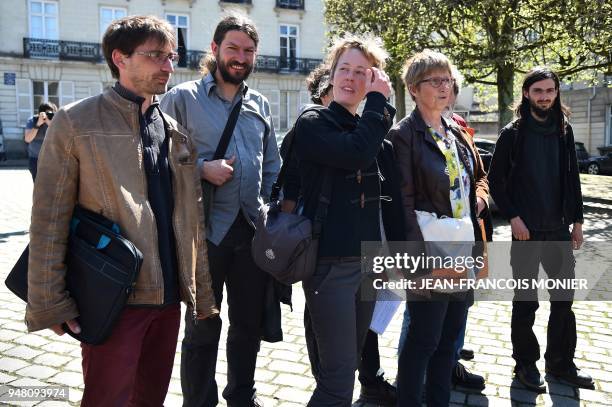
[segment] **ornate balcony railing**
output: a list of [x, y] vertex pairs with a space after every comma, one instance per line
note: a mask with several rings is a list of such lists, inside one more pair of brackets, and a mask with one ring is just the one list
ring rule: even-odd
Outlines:
[[[23, 38], [23, 48], [24, 57], [29, 58], [52, 59], [84, 61], [97, 63], [103, 61], [101, 46], [97, 43], [27, 38]], [[322, 62], [320, 59], [304, 58], [291, 58], [276, 56], [258, 55], [256, 61], [256, 71], [274, 73], [297, 73], [306, 75]], [[178, 67], [198, 70], [202, 57], [207, 53], [196, 50], [189, 50], [183, 51], [179, 49], [179, 56]]]
[[278, 8], [282, 8], [299, 10], [303, 10], [304, 8], [304, 0], [276, 0], [276, 7]]
[[257, 70], [262, 71], [276, 73], [288, 73], [295, 72], [305, 74], [309, 73], [322, 62], [320, 59], [302, 58], [290, 58], [275, 56], [270, 56], [260, 55], [257, 57], [256, 64]]
[[26, 58], [58, 59], [63, 60], [70, 60], [94, 62], [102, 62], [102, 56], [100, 44], [96, 43], [56, 40], [29, 38], [23, 38], [23, 53]]

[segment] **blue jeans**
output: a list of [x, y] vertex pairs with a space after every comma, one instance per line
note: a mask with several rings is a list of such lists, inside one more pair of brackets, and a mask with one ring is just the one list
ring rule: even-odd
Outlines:
[[28, 164], [29, 170], [32, 176], [33, 181], [35, 180], [37, 171], [37, 157], [29, 157], [29, 161]]
[[[467, 304], [464, 318], [460, 334], [455, 343], [455, 348], [456, 362], [458, 362], [460, 358], [460, 351], [464, 345], [466, 330], [467, 320], [469, 308], [473, 305], [473, 294], [468, 294], [470, 298], [466, 299]], [[410, 315], [409, 308], [407, 305], [404, 312], [403, 318], [398, 345], [397, 355], [399, 356], [403, 347], [409, 330], [410, 320]]]
[[428, 406], [448, 406], [450, 399], [452, 369], [456, 362], [455, 357], [456, 353], [455, 344], [460, 333], [466, 315], [466, 300], [455, 300], [450, 296], [445, 294], [433, 293], [430, 301], [411, 301], [407, 302], [410, 314], [410, 328], [399, 358], [397, 385], [398, 393], [398, 405], [404, 407], [421, 407], [423, 386], [423, 381], [426, 375], [426, 394]]

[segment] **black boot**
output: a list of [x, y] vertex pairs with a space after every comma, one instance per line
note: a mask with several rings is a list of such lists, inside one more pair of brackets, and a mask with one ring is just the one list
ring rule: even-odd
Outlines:
[[397, 392], [396, 387], [387, 382], [382, 375], [379, 375], [374, 382], [367, 385], [362, 384], [361, 388], [359, 401], [374, 404], [381, 406], [397, 406]]
[[544, 380], [534, 362], [533, 364], [526, 364], [519, 366], [515, 366], [514, 371], [516, 377], [523, 385], [529, 389], [539, 393], [546, 393], [546, 386]]
[[485, 388], [485, 382], [483, 377], [479, 375], [471, 373], [466, 367], [461, 364], [458, 361], [453, 370], [452, 378], [452, 382], [454, 385], [463, 387], [467, 389], [474, 390], [479, 392]]

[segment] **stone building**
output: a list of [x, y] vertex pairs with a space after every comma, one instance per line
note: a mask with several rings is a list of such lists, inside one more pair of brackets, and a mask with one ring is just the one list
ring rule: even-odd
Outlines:
[[114, 82], [103, 59], [100, 46], [101, 37], [111, 20], [124, 16], [151, 14], [164, 18], [176, 27], [181, 57], [172, 79], [171, 85], [198, 78], [198, 63], [204, 52], [208, 50], [216, 24], [223, 14], [233, 10], [241, 12], [254, 21], [261, 35], [255, 72], [248, 80], [249, 85], [265, 94], [270, 101], [276, 127], [281, 134], [294, 122], [300, 105], [308, 100], [304, 80], [309, 71], [321, 62], [326, 41], [322, 0], [1, 0], [0, 6], [0, 121], [3, 125], [4, 148], [10, 158], [25, 157], [23, 132], [27, 119], [33, 115], [42, 100], [49, 100], [61, 106], [79, 99], [95, 95]]

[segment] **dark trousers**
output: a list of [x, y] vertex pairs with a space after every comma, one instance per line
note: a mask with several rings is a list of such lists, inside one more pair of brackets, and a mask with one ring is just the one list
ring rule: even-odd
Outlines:
[[[254, 263], [251, 254], [251, 242], [253, 235], [253, 230], [240, 213], [223, 240], [218, 246], [208, 242], [208, 256], [213, 290], [215, 295], [217, 307], [221, 307], [224, 283], [227, 291], [229, 325], [226, 349], [227, 365], [227, 384], [223, 392], [228, 406], [248, 406], [255, 395], [254, 376], [257, 356], [260, 346], [266, 276]], [[181, 368], [181, 383], [185, 407], [215, 406], [218, 402], [217, 385], [215, 378], [217, 356], [222, 322], [219, 317], [196, 321], [195, 325], [193, 320], [186, 316], [185, 321], [185, 336], [182, 343]]]
[[[360, 362], [358, 368], [359, 373], [358, 378], [362, 386], [376, 385], [378, 377], [383, 375], [384, 373], [380, 366], [380, 358], [378, 346], [378, 333], [368, 329], [361, 353]], [[318, 350], [315, 337], [312, 331], [312, 325], [309, 311], [306, 305], [304, 312], [304, 322], [306, 342], [313, 377], [317, 378], [319, 361], [318, 354]]]
[[[513, 241], [511, 251], [511, 260], [514, 279], [537, 279], [540, 263], [549, 278], [569, 279], [575, 276], [575, 263], [569, 230], [565, 227], [559, 230], [548, 232], [530, 232], [530, 241], [523, 242]], [[544, 356], [548, 365], [556, 369], [566, 369], [572, 364], [577, 340], [575, 315], [572, 310], [574, 290], [551, 290], [550, 312], [547, 331], [547, 348]], [[513, 357], [518, 365], [533, 364], [540, 358], [540, 350], [538, 341], [533, 331], [535, 313], [539, 306], [536, 290], [516, 290], [513, 304], [511, 326], [511, 336], [513, 348]]]
[[[303, 286], [310, 317], [311, 331], [306, 331], [309, 354], [317, 384], [308, 405], [312, 407], [334, 406], [347, 407], [351, 406], [356, 371], [364, 340], [370, 324], [375, 302], [362, 300], [362, 295], [371, 299], [373, 294], [364, 293], [365, 290], [373, 290], [371, 280], [361, 272], [361, 266], [359, 262], [338, 263], [318, 264], [314, 276], [303, 282]], [[317, 356], [311, 354], [312, 346], [316, 346]]]
[[378, 344], [378, 333], [368, 329], [361, 354], [361, 358], [358, 370], [359, 371], [358, 378], [362, 386], [366, 386], [375, 385], [379, 376], [380, 376], [384, 373], [381, 368], [380, 363], [380, 358]]
[[28, 166], [33, 180], [34, 182], [36, 177], [37, 171], [37, 163], [38, 159], [35, 157], [29, 157]]
[[171, 377], [180, 321], [180, 304], [174, 304], [159, 308], [139, 307], [126, 307], [120, 316], [109, 338], [102, 345], [92, 345], [82, 344], [82, 364], [85, 388], [81, 402], [81, 406], [147, 406], [158, 407], [163, 405]]
[[451, 379], [452, 369], [456, 363], [455, 356], [455, 343], [460, 333], [466, 310], [466, 300], [455, 300], [451, 295], [433, 293], [431, 300], [415, 301], [406, 302], [410, 315], [410, 324], [406, 340], [400, 354], [397, 379], [398, 405], [402, 407], [421, 407], [422, 401], [423, 381], [427, 372], [426, 387], [427, 406], [433, 406], [448, 407], [450, 400]]

